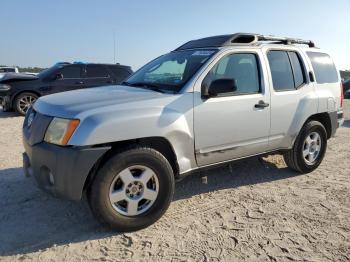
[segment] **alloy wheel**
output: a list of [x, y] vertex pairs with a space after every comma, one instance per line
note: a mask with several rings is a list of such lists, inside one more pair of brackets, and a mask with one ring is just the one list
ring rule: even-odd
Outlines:
[[313, 165], [317, 160], [321, 150], [322, 144], [321, 136], [316, 132], [311, 132], [306, 138], [304, 142], [303, 149], [303, 157], [307, 165]]
[[118, 173], [112, 182], [110, 187], [109, 198], [113, 208], [119, 213], [126, 216], [137, 216], [147, 211], [154, 203], [158, 195], [159, 189], [159, 181], [154, 171], [146, 166], [140, 165], [132, 166], [125, 169]]

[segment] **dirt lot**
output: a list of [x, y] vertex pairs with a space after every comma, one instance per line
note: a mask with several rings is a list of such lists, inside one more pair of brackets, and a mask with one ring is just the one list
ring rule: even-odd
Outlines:
[[[21, 165], [21, 125], [24, 118], [0, 112], [0, 260], [7, 261], [19, 260], [50, 261], [80, 261], [87, 260], [120, 261], [124, 260], [219, 261], [245, 260], [258, 261], [296, 261], [300, 260], [317, 261], [350, 261], [350, 121], [346, 121], [344, 126], [338, 132], [336, 138], [331, 139], [324, 162], [315, 172], [307, 175], [299, 175], [287, 169], [280, 156], [273, 156], [263, 159], [255, 158], [235, 163], [230, 168], [226, 167], [191, 176], [177, 184], [175, 197], [166, 215], [154, 225], [142, 231], [126, 234], [113, 233], [99, 226], [92, 216], [85, 202], [78, 203], [59, 200], [46, 195], [36, 188], [33, 181], [23, 176]], [[207, 176], [207, 184], [202, 182], [202, 176]], [[347, 116], [350, 120], [350, 110]]]

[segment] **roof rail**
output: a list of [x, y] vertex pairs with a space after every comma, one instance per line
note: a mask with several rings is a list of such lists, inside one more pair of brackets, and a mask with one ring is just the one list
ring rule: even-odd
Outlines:
[[295, 38], [280, 37], [268, 35], [269, 36], [261, 35], [256, 35], [258, 39], [258, 41], [276, 41], [285, 44], [304, 44], [309, 46], [310, 47], [315, 47], [315, 46], [314, 42], [310, 40], [306, 40]]
[[197, 48], [214, 47], [220, 47], [224, 46], [237, 45], [237, 44], [241, 45], [243, 44], [248, 45], [252, 45], [262, 41], [269, 41], [276, 44], [280, 44], [280, 43], [288, 45], [291, 44], [304, 44], [310, 47], [315, 47], [315, 45], [312, 41], [293, 38], [280, 37], [249, 33], [238, 33], [234, 34], [214, 36], [190, 41], [175, 49], [175, 51], [189, 49]]

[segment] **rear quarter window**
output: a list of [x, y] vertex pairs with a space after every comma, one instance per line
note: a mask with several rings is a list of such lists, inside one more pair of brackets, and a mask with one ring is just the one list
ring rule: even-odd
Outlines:
[[327, 83], [335, 83], [339, 81], [338, 77], [338, 73], [336, 68], [332, 60], [328, 54], [317, 52], [307, 52], [307, 54], [311, 62], [314, 72], [316, 80], [316, 82], [320, 84]]

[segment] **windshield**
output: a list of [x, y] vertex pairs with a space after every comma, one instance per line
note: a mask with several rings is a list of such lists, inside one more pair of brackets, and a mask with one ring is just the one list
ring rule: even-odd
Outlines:
[[202, 66], [218, 49], [202, 49], [200, 50], [190, 50], [171, 52], [156, 59], [147, 64], [127, 79], [123, 84], [132, 86], [136, 86], [150, 89], [160, 91], [166, 92], [166, 91], [175, 93], [179, 92], [186, 83]]

